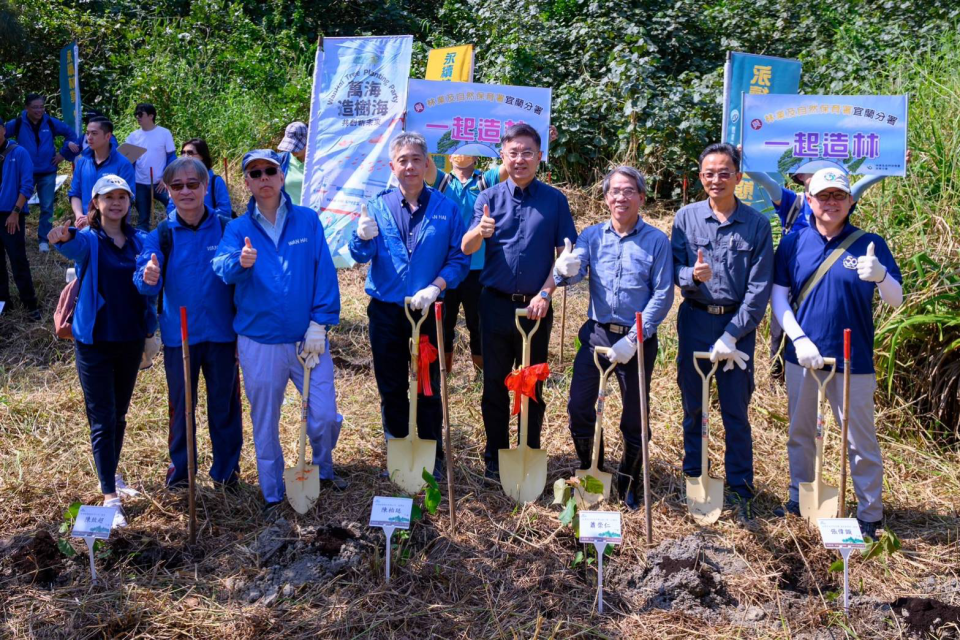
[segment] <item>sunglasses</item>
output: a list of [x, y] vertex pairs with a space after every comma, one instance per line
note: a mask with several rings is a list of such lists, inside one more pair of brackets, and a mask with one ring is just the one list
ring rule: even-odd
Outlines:
[[831, 200], [837, 201], [841, 201], [845, 200], [848, 196], [847, 192], [839, 191], [832, 192], [822, 192], [818, 193], [814, 196], [818, 201], [823, 202], [828, 202]]
[[271, 166], [263, 169], [256, 169], [248, 171], [247, 174], [251, 179], [256, 180], [260, 178], [264, 174], [271, 177], [276, 175], [279, 171], [278, 167]]
[[185, 183], [180, 183], [178, 182], [167, 185], [169, 189], [175, 192], [179, 192], [185, 187], [190, 190], [194, 190], [198, 189], [201, 185], [201, 181], [189, 181]]

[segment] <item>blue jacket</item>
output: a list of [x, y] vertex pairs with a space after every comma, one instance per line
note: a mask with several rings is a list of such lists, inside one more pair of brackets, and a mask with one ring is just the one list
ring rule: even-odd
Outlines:
[[[337, 275], [319, 218], [312, 209], [293, 205], [289, 195], [282, 193], [288, 209], [277, 247], [254, 217], [255, 203], [251, 197], [246, 214], [231, 221], [227, 226], [213, 261], [213, 270], [229, 285], [235, 285], [234, 297], [236, 312], [233, 326], [236, 333], [264, 344], [286, 344], [302, 340], [311, 320], [327, 326], [339, 325], [340, 297]], [[243, 268], [239, 261], [245, 238], [249, 238], [257, 253], [257, 261], [250, 269]]]
[[380, 232], [374, 239], [361, 241], [355, 229], [348, 246], [351, 256], [359, 263], [372, 262], [366, 279], [365, 291], [372, 297], [384, 302], [403, 305], [405, 298], [428, 286], [439, 276], [445, 280], [447, 289], [456, 288], [469, 272], [470, 258], [461, 251], [461, 241], [465, 230], [458, 206], [437, 190], [425, 186], [431, 193], [413, 252], [408, 252], [392, 213], [388, 209], [382, 197], [389, 189], [367, 202], [368, 214], [376, 220]]
[[8, 141], [7, 145], [14, 145], [3, 162], [2, 171], [2, 181], [0, 181], [0, 212], [8, 212], [12, 210], [21, 194], [29, 199], [33, 192], [34, 184], [34, 171], [29, 153], [20, 145], [12, 141]]
[[[79, 342], [92, 345], [94, 328], [98, 310], [106, 303], [98, 291], [98, 273], [99, 241], [96, 231], [89, 227], [74, 232], [74, 236], [70, 241], [52, 245], [66, 257], [76, 262], [76, 271], [80, 284], [72, 325], [73, 337]], [[146, 295], [146, 314], [145, 323], [148, 335], [156, 331], [158, 324], [156, 310], [156, 296]], [[146, 235], [138, 229], [130, 239], [138, 253], [142, 252]]]
[[[217, 214], [227, 218], [233, 218], [232, 204], [230, 199], [230, 195], [225, 182], [222, 178], [216, 175], [212, 170], [208, 170], [208, 188], [204, 200], [206, 207], [212, 210]], [[166, 210], [169, 218], [176, 217], [172, 215], [175, 209], [175, 205], [171, 196], [168, 202]]]
[[[61, 136], [65, 139], [60, 150], [61, 155], [68, 161], [73, 161], [77, 154], [72, 153], [67, 144], [71, 142], [80, 146], [80, 140], [73, 129], [60, 120], [45, 114], [40, 123], [39, 131], [35, 132], [24, 109], [19, 117], [6, 122], [5, 126], [7, 138], [16, 138], [19, 145], [23, 147], [30, 155], [34, 168], [34, 174], [41, 175], [55, 172], [58, 168], [53, 163], [53, 158], [57, 152], [55, 145], [55, 136]], [[19, 120], [19, 133], [17, 131]]]
[[[142, 294], [156, 297], [163, 290], [163, 311], [159, 321], [163, 344], [168, 347], [181, 346], [180, 306], [186, 306], [188, 314], [189, 345], [205, 342], [229, 343], [237, 340], [232, 325], [234, 317], [232, 288], [226, 285], [214, 272], [211, 265], [222, 236], [222, 227], [219, 218], [207, 207], [207, 217], [196, 231], [182, 226], [174, 215], [168, 221], [172, 239], [168, 263], [162, 252], [158, 229], [154, 229], [146, 236], [143, 248], [137, 259], [137, 268], [133, 278], [134, 284]], [[144, 270], [152, 254], [156, 255], [162, 274], [166, 265], [165, 274], [155, 286], [149, 286], [143, 280]]]
[[[124, 179], [135, 194], [135, 174], [133, 165], [121, 154], [117, 150], [115, 142], [111, 140], [111, 149], [110, 154], [102, 166], [98, 170], [94, 157], [93, 150], [88, 147], [82, 151], [75, 164], [72, 182], [68, 194], [68, 198], [79, 197], [82, 203], [82, 211], [86, 216], [92, 196], [92, 189], [98, 179], [104, 175], [114, 174]], [[131, 196], [131, 200], [135, 200], [135, 196]]]

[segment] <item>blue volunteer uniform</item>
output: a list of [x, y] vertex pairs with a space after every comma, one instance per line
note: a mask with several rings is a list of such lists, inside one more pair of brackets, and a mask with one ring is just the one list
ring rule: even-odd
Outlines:
[[[296, 343], [302, 340], [311, 320], [328, 327], [339, 324], [340, 298], [337, 276], [318, 216], [312, 209], [293, 205], [288, 194], [282, 193], [276, 228], [269, 233], [264, 225], [269, 225], [251, 197], [246, 214], [231, 221], [227, 226], [213, 261], [213, 270], [229, 285], [234, 285], [235, 318], [232, 326], [238, 335], [238, 352], [244, 375], [244, 388], [250, 402], [260, 485], [266, 502], [275, 503], [285, 496], [283, 480], [284, 460], [278, 432], [281, 406], [287, 381], [292, 379], [299, 392], [303, 393], [303, 367], [297, 358]], [[339, 436], [342, 417], [337, 411], [329, 343], [311, 372], [307, 432], [313, 451], [312, 463], [318, 465], [321, 480], [334, 478], [332, 452]], [[240, 266], [240, 255], [246, 237], [257, 251], [256, 263], [250, 269]]]
[[[380, 394], [383, 426], [387, 437], [405, 437], [409, 431], [409, 341], [412, 336], [412, 327], [405, 313], [404, 300], [430, 285], [438, 277], [443, 278], [448, 289], [457, 287], [468, 270], [469, 260], [460, 247], [465, 228], [457, 206], [437, 191], [425, 185], [418, 198], [416, 211], [411, 214], [412, 205], [405, 200], [399, 188], [384, 191], [367, 203], [368, 214], [378, 223], [379, 235], [369, 240], [361, 240], [355, 230], [348, 245], [351, 256], [359, 263], [370, 262], [365, 288], [371, 298], [367, 310], [375, 376]], [[423, 389], [417, 400], [417, 429], [420, 437], [437, 441], [437, 459], [442, 459], [442, 410], [437, 383], [440, 371], [438, 359], [430, 360], [428, 349], [421, 347], [421, 362], [429, 362], [429, 383], [423, 378]], [[421, 341], [426, 336], [432, 349], [437, 349], [435, 315], [431, 307], [422, 312], [428, 315], [420, 330]], [[411, 311], [416, 320], [421, 312]]]
[[[191, 373], [191, 392], [195, 408], [199, 377], [202, 370], [207, 390], [207, 411], [213, 458], [209, 474], [215, 482], [230, 484], [237, 482], [242, 444], [242, 420], [238, 366], [236, 354], [236, 334], [233, 329], [233, 290], [214, 273], [211, 265], [222, 235], [223, 227], [220, 219], [208, 207], [198, 225], [192, 227], [175, 214], [147, 235], [134, 275], [134, 283], [141, 294], [156, 296], [162, 292], [162, 312], [159, 321], [164, 348], [164, 364], [168, 387], [168, 446], [171, 460], [166, 477], [167, 486], [182, 485], [188, 478], [185, 392], [180, 307], [187, 309]], [[144, 270], [154, 254], [163, 273], [157, 284], [152, 286], [143, 281]], [[169, 231], [168, 255], [164, 255], [161, 232], [165, 225]]]
[[33, 167], [30, 156], [25, 149], [12, 140], [6, 140], [0, 147], [0, 154], [7, 153], [0, 167], [0, 302], [9, 302], [9, 285], [5, 258], [9, 257], [13, 278], [18, 290], [22, 306], [31, 311], [36, 310], [38, 305], [25, 246], [25, 210], [18, 215], [18, 229], [10, 234], [6, 226], [7, 220], [20, 197], [29, 198], [33, 190]]
[[[481, 275], [482, 290], [480, 307], [484, 386], [481, 406], [487, 441], [484, 455], [487, 467], [492, 472], [498, 470], [498, 450], [509, 448], [510, 400], [504, 379], [522, 359], [522, 339], [515, 325], [515, 310], [528, 306], [531, 300], [540, 293], [552, 271], [557, 248], [563, 247], [565, 237], [576, 242], [577, 234], [566, 197], [557, 189], [535, 179], [523, 189], [509, 179], [481, 192], [476, 202], [470, 229], [479, 225], [486, 204], [495, 222], [495, 232], [484, 244], [485, 262]], [[531, 340], [531, 365], [546, 363], [553, 316], [552, 305]], [[528, 445], [538, 449], [545, 402], [542, 393], [542, 383], [537, 383], [538, 402], [529, 402], [528, 427]], [[531, 331], [534, 322], [522, 319], [524, 331]]]
[[[204, 200], [205, 206], [215, 214], [228, 218], [234, 217], [230, 195], [225, 182], [222, 178], [214, 173], [212, 169], [208, 169], [208, 186]], [[172, 218], [175, 210], [175, 204], [171, 198], [166, 205], [167, 216]]]
[[72, 180], [67, 199], [77, 197], [81, 199], [82, 214], [87, 215], [92, 194], [92, 190], [98, 179], [104, 175], [113, 174], [122, 178], [130, 185], [135, 185], [135, 174], [133, 165], [121, 154], [117, 150], [116, 141], [112, 138], [109, 156], [101, 163], [97, 163], [92, 149], [88, 147], [82, 151], [76, 161]]

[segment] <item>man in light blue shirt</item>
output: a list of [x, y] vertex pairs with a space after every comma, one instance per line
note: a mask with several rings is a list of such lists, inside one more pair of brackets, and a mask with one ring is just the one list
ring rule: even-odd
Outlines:
[[[594, 363], [594, 348], [610, 346], [613, 350], [609, 360], [601, 357], [601, 363], [617, 363], [615, 373], [624, 403], [620, 426], [624, 439], [624, 451], [617, 476], [617, 490], [627, 507], [634, 510], [642, 503], [642, 446], [640, 422], [640, 402], [635, 313], [643, 313], [644, 375], [649, 406], [649, 388], [658, 349], [657, 329], [673, 303], [673, 261], [670, 241], [666, 234], [644, 222], [638, 213], [645, 202], [645, 179], [636, 169], [622, 165], [608, 173], [603, 182], [604, 199], [611, 213], [611, 219], [587, 228], [580, 234], [574, 250], [568, 245], [555, 263], [554, 278], [558, 286], [569, 286], [582, 280], [589, 270], [590, 299], [587, 322], [580, 328], [579, 339], [582, 345], [575, 358], [568, 407], [571, 432], [582, 470], [590, 467], [596, 419], [595, 403], [597, 399], [600, 375]], [[601, 469], [603, 457], [601, 440]]]

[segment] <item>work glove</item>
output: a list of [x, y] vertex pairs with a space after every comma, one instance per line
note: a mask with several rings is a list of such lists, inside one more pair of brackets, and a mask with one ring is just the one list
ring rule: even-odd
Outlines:
[[637, 350], [637, 344], [627, 336], [625, 336], [612, 345], [608, 358], [611, 363], [624, 364], [630, 361], [633, 357]]
[[364, 241], [372, 239], [379, 235], [379, 230], [376, 220], [368, 214], [366, 205], [361, 205], [361, 213], [357, 225], [357, 233], [359, 238]]
[[581, 265], [581, 261], [579, 257], [573, 254], [571, 241], [568, 237], [564, 239], [565, 248], [558, 257], [555, 264], [555, 273], [563, 278], [569, 278], [575, 276], [579, 272]]
[[154, 359], [159, 352], [161, 345], [161, 341], [159, 335], [156, 334], [148, 336], [145, 341], [140, 366], [140, 370], [144, 370], [151, 367]]
[[824, 360], [815, 344], [807, 336], [803, 336], [793, 342], [798, 362], [800, 366], [813, 369], [821, 369], [824, 365]]
[[862, 256], [857, 259], [857, 270], [859, 278], [865, 281], [877, 283], [883, 281], [887, 274], [887, 269], [879, 261], [875, 256], [875, 247], [874, 242], [870, 242], [867, 248], [866, 255]]
[[305, 349], [305, 341], [296, 343], [297, 354], [302, 363], [305, 368], [310, 369], [314, 368], [319, 363], [319, 354], [312, 352], [307, 352]]
[[435, 302], [441, 291], [438, 286], [432, 284], [417, 292], [413, 297], [410, 306], [415, 310], [422, 310], [427, 308]]
[[317, 323], [315, 321], [311, 321], [305, 334], [303, 340], [302, 352], [305, 354], [314, 354], [317, 356], [324, 354], [326, 345], [325, 326]]
[[736, 340], [726, 331], [716, 342], [711, 349], [711, 362], [715, 362], [726, 359], [727, 363], [722, 370], [727, 371], [732, 370], [734, 363], [742, 370], [746, 370], [746, 363], [751, 357], [746, 353], [736, 349]]

